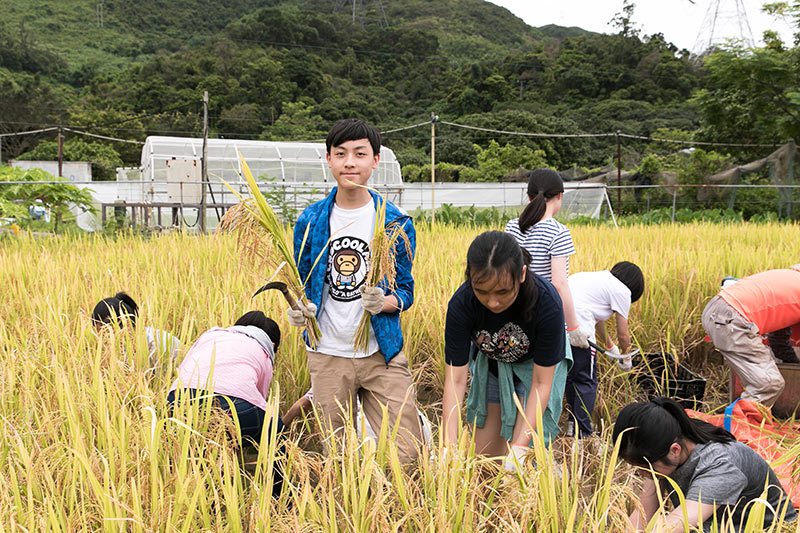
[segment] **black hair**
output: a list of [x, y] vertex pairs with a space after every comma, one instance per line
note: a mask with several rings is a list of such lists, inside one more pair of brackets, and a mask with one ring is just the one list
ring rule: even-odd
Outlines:
[[628, 287], [631, 293], [631, 303], [638, 301], [642, 295], [644, 290], [644, 278], [641, 269], [633, 263], [627, 261], [623, 261], [615, 264], [610, 271], [611, 273], [627, 287]]
[[119, 292], [112, 297], [102, 299], [97, 303], [92, 312], [92, 320], [94, 324], [99, 325], [111, 324], [115, 319], [120, 327], [124, 326], [125, 321], [130, 321], [131, 324], [135, 326], [138, 313], [138, 307], [135, 301], [125, 292]]
[[614, 443], [621, 434], [620, 457], [629, 463], [640, 466], [647, 466], [665, 457], [673, 443], [679, 442], [683, 438], [698, 444], [713, 442], [731, 442], [737, 440], [732, 434], [724, 429], [698, 419], [690, 418], [680, 404], [670, 398], [658, 397], [647, 402], [633, 403], [626, 406], [620, 411], [614, 426], [612, 436]]
[[[530, 259], [530, 254], [520, 246], [510, 234], [499, 231], [487, 231], [477, 236], [470, 245], [467, 254], [466, 278], [469, 283], [478, 282], [494, 276], [509, 276], [516, 282], [521, 275], [523, 266], [529, 265]], [[528, 271], [525, 280], [521, 285], [517, 301], [522, 303], [523, 317], [526, 321], [531, 321], [538, 297], [538, 290], [533, 273]]]
[[381, 136], [379, 130], [360, 119], [351, 118], [342, 120], [334, 124], [327, 136], [326, 141], [326, 150], [329, 155], [332, 148], [339, 146], [348, 141], [357, 140], [367, 138], [373, 150], [374, 155], [380, 155], [381, 141]]
[[519, 218], [519, 228], [522, 233], [540, 221], [544, 215], [546, 208], [546, 201], [564, 192], [564, 185], [561, 176], [557, 171], [546, 168], [539, 168], [527, 173], [528, 181], [527, 193], [530, 200], [528, 204], [523, 210]]
[[239, 318], [234, 324], [238, 326], [254, 326], [263, 330], [269, 337], [273, 344], [276, 353], [280, 345], [281, 337], [280, 329], [277, 322], [266, 316], [262, 311], [254, 310], [246, 313]]

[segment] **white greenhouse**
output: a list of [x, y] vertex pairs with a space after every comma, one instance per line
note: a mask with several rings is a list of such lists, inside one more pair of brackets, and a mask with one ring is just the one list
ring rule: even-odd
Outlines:
[[[209, 179], [221, 178], [229, 182], [238, 181], [240, 168], [237, 153], [241, 153], [254, 175], [285, 184], [323, 186], [334, 181], [326, 161], [326, 148], [324, 143], [281, 142], [231, 139], [208, 139], [207, 150]], [[153, 182], [166, 182], [168, 178], [168, 161], [179, 159], [200, 161], [202, 157], [203, 139], [156, 136], [146, 138], [142, 152], [141, 165], [143, 179]], [[370, 181], [376, 185], [397, 185], [402, 182], [399, 163], [391, 149], [382, 146], [380, 162]]]
[[[308, 142], [283, 142], [230, 139], [207, 139], [208, 185], [204, 190], [201, 183], [201, 165], [203, 150], [203, 139], [159, 136], [150, 136], [146, 140], [142, 150], [140, 170], [118, 172], [117, 181], [128, 181], [126, 195], [128, 202], [199, 204], [204, 191], [208, 205], [231, 204], [237, 201], [222, 182], [226, 181], [243, 193], [246, 189], [241, 171], [240, 152], [256, 179], [263, 183], [262, 192], [280, 195], [279, 208], [300, 209], [328, 194], [336, 184], [327, 165], [325, 144]], [[391, 149], [382, 146], [380, 161], [370, 180], [371, 185], [393, 199], [402, 183], [400, 165]], [[207, 218], [210, 227], [215, 226], [222, 209], [208, 209]], [[186, 218], [196, 218], [196, 213], [186, 210]]]
[[[112, 184], [91, 183], [98, 206], [105, 205], [101, 218], [92, 225], [99, 227], [109, 215], [130, 217], [134, 223], [142, 223], [162, 228], [177, 225], [199, 228], [201, 205], [205, 201], [206, 230], [213, 229], [226, 209], [239, 201], [224, 184], [223, 179], [242, 194], [247, 195], [238, 154], [242, 155], [272, 207], [290, 221], [308, 205], [326, 196], [336, 184], [328, 167], [324, 143], [278, 142], [231, 139], [209, 139], [207, 147], [208, 184], [204, 187], [201, 181], [203, 142], [201, 138], [187, 138], [152, 136], [147, 138], [142, 150], [141, 168], [117, 168], [117, 181]], [[525, 183], [417, 183], [406, 184], [402, 182], [400, 164], [391, 149], [382, 146], [380, 161], [370, 180], [370, 185], [395, 204], [411, 213], [447, 204], [452, 207], [466, 206], [508, 208], [517, 209], [527, 203]], [[562, 214], [599, 217], [601, 205], [608, 202], [604, 184], [592, 183], [567, 183]]]

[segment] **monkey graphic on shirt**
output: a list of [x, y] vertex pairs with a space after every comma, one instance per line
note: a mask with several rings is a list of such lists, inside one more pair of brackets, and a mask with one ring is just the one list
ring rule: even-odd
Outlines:
[[335, 284], [339, 289], [354, 288], [356, 283], [356, 273], [360, 267], [361, 261], [360, 255], [353, 250], [341, 250], [334, 255], [333, 262], [334, 270], [336, 271], [335, 280]]
[[348, 236], [336, 239], [330, 243], [328, 257], [328, 267], [326, 277], [329, 295], [337, 301], [352, 301], [362, 297], [359, 289], [365, 280], [368, 268], [369, 254], [369, 248], [366, 242], [357, 238]]

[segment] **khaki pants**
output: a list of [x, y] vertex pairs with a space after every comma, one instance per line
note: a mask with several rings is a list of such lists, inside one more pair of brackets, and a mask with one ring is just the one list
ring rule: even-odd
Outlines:
[[771, 407], [784, 388], [785, 382], [773, 358], [770, 348], [764, 344], [756, 326], [743, 317], [717, 294], [703, 310], [702, 323], [714, 345], [722, 354], [727, 363], [738, 376], [743, 386], [742, 398], [758, 402]]
[[[408, 463], [416, 459], [421, 439], [421, 429], [417, 410], [415, 390], [408, 362], [402, 351], [386, 364], [383, 354], [379, 351], [367, 358], [351, 358], [339, 357], [308, 351], [308, 364], [314, 395], [314, 405], [321, 411], [323, 422], [329, 425], [327, 429], [335, 433], [343, 427], [346, 415], [354, 421], [353, 408], [357, 394], [361, 402], [365, 417], [376, 433], [380, 432], [382, 420], [382, 406], [386, 406], [388, 414], [388, 432], [392, 432], [396, 423], [400, 420], [396, 443], [401, 462]], [[344, 414], [342, 409], [351, 411]]]

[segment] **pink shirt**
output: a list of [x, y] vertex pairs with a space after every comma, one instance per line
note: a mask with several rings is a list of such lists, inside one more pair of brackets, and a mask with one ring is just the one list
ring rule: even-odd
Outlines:
[[[267, 353], [256, 340], [242, 333], [231, 331], [221, 328], [213, 328], [203, 334], [189, 350], [178, 368], [178, 378], [173, 384], [170, 391], [176, 390], [178, 387], [209, 390], [216, 394], [230, 396], [244, 400], [266, 411], [267, 407], [266, 401], [273, 373], [273, 365]], [[208, 383], [210, 376], [213, 383]]]

